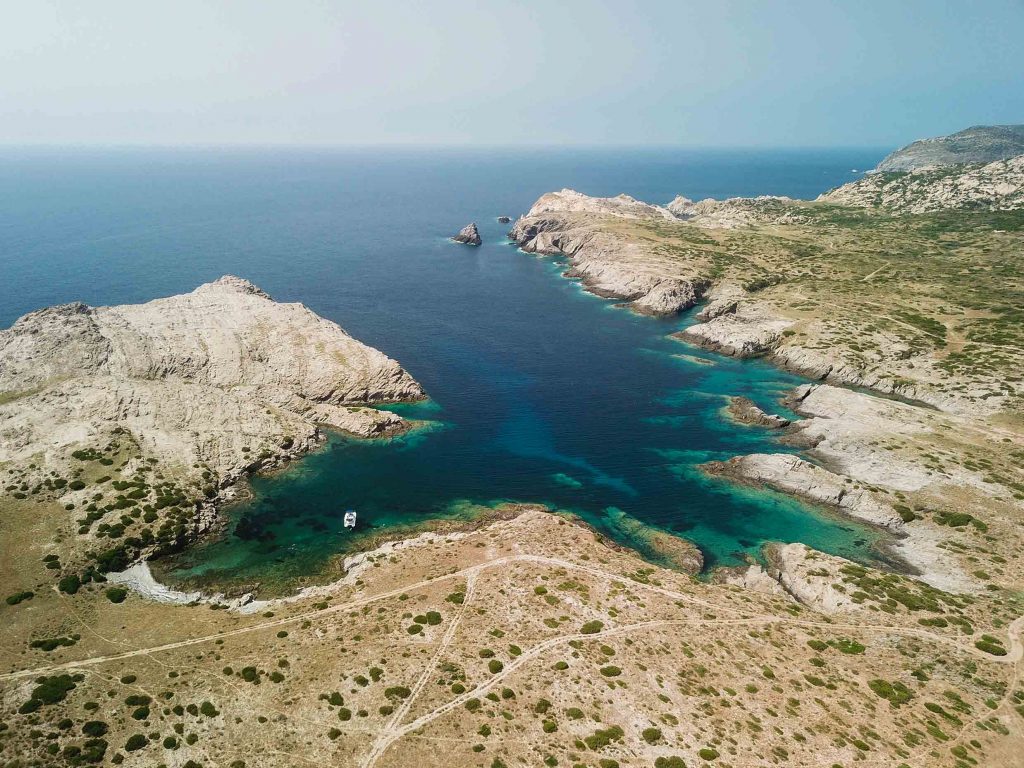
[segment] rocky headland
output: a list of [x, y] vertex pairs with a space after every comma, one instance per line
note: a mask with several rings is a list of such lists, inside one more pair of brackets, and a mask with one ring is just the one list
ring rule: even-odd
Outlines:
[[423, 398], [423, 390], [397, 362], [352, 338], [337, 325], [297, 303], [278, 303], [247, 280], [228, 275], [186, 294], [135, 305], [92, 307], [77, 302], [31, 312], [0, 333], [0, 463], [8, 468], [9, 490], [24, 505], [55, 499], [66, 512], [51, 525], [63, 542], [60, 560], [65, 571], [103, 554], [102, 567], [121, 565], [141, 555], [178, 548], [217, 523], [216, 502], [232, 495], [236, 482], [252, 472], [272, 468], [318, 445], [326, 427], [364, 437], [391, 436], [409, 428], [402, 418], [372, 405]]
[[879, 172], [906, 172], [924, 168], [930, 168], [964, 164], [983, 164], [1007, 159], [1024, 154], [1024, 125], [1004, 125], [1000, 126], [975, 126], [947, 136], [918, 140], [891, 153], [879, 163], [875, 170]]

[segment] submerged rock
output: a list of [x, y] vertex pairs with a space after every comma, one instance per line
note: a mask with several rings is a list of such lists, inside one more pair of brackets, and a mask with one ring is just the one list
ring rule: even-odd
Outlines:
[[730, 417], [736, 422], [741, 424], [766, 427], [772, 429], [785, 427], [790, 424], [790, 420], [774, 414], [768, 414], [748, 398], [740, 396], [731, 397], [726, 410]]
[[458, 234], [451, 238], [455, 242], [463, 244], [478, 246], [482, 241], [475, 223], [471, 223], [463, 228]]

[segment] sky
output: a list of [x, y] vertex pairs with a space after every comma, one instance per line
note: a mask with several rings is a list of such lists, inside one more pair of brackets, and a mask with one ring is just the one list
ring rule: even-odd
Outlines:
[[89, 0], [0, 0], [0, 144], [115, 145], [273, 144], [594, 145], [725, 147], [816, 146], [892, 146], [978, 124], [1024, 123], [1024, 0], [842, 0], [646, 0], [360, 0]]

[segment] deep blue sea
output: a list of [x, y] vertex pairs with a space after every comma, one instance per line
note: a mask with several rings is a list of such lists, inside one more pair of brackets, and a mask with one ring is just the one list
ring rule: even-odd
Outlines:
[[[741, 489], [703, 478], [693, 465], [742, 453], [787, 450], [762, 430], [733, 426], [720, 413], [729, 395], [745, 394], [771, 411], [798, 379], [757, 361], [736, 361], [693, 349], [666, 336], [693, 319], [660, 320], [633, 315], [559, 277], [565, 264], [524, 254], [507, 242], [497, 215], [519, 216], [544, 192], [569, 186], [594, 196], [627, 193], [647, 201], [766, 194], [811, 198], [873, 166], [886, 152], [876, 149], [756, 151], [507, 149], [191, 150], [5, 150], [0, 151], [0, 328], [35, 308], [78, 299], [96, 305], [142, 301], [181, 292], [230, 272], [248, 278], [282, 301], [300, 301], [401, 362], [424, 386], [432, 400], [401, 410], [434, 426], [393, 441], [360, 441], [333, 435], [325, 448], [272, 477], [254, 479], [254, 499], [229, 510], [234, 527], [224, 538], [201, 545], [173, 563], [177, 576], [241, 582], [312, 574], [331, 554], [353, 548], [359, 539], [341, 532], [341, 515], [347, 507], [359, 510], [362, 535], [506, 500], [542, 502], [579, 513], [611, 536], [644, 549], [629, 519], [690, 537], [703, 549], [709, 566], [738, 563], [767, 540], [798, 541], [861, 560], [874, 558], [877, 533], [771, 493]], [[480, 249], [454, 245], [445, 238], [475, 220], [486, 242]]]

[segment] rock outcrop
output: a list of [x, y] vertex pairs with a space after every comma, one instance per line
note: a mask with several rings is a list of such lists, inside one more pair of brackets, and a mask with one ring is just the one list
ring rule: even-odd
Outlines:
[[962, 164], [989, 163], [1024, 154], [1024, 125], [1004, 125], [1000, 126], [975, 126], [947, 136], [918, 140], [891, 153], [879, 163], [875, 170], [881, 172], [905, 172], [927, 167], [936, 167]]
[[817, 201], [866, 208], [880, 208], [893, 213], [916, 214], [953, 209], [1004, 211], [1024, 209], [1024, 154], [1012, 158], [989, 163], [937, 168], [921, 168], [908, 173], [872, 173], [857, 181], [842, 186], [820, 196]]
[[709, 320], [689, 327], [675, 334], [677, 338], [720, 353], [741, 358], [758, 357], [774, 351], [783, 337], [783, 333], [793, 325], [793, 321], [772, 315], [757, 303], [749, 302], [737, 304], [734, 300], [710, 309], [717, 313]]
[[546, 255], [564, 254], [569, 257], [570, 266], [564, 276], [581, 279], [585, 289], [600, 296], [627, 301], [635, 312], [657, 316], [669, 316], [694, 306], [703, 296], [711, 281], [697, 273], [667, 276], [663, 270], [649, 263], [647, 246], [620, 236], [601, 227], [608, 222], [641, 220], [679, 223], [667, 209], [640, 202], [626, 195], [610, 198], [592, 198], [570, 189], [543, 195], [526, 215], [517, 220], [509, 235], [525, 252]]
[[848, 565], [849, 561], [814, 550], [801, 543], [782, 544], [771, 543], [763, 546], [763, 553], [768, 564], [766, 573], [774, 580], [796, 601], [814, 610], [829, 614], [859, 610], [862, 606], [856, 603], [847, 591], [835, 588], [840, 581], [839, 572], [843, 565]]
[[725, 409], [733, 421], [742, 424], [776, 429], [785, 427], [790, 424], [790, 420], [775, 414], [769, 414], [764, 411], [748, 398], [740, 396], [730, 397], [729, 405]]
[[24, 316], [0, 336], [0, 461], [24, 462], [35, 456], [54, 459], [73, 447], [100, 443], [115, 427], [129, 432], [144, 454], [172, 466], [188, 467], [204, 463], [225, 482], [250, 468], [262, 453], [275, 457], [304, 450], [319, 440], [319, 424], [367, 436], [394, 432], [405, 427], [399, 416], [367, 407], [371, 404], [422, 398], [422, 389], [394, 360], [348, 336], [340, 327], [298, 303], [277, 303], [255, 285], [236, 277], [227, 276], [185, 294], [142, 304], [94, 308], [79, 303], [47, 308]]
[[506, 224], [511, 223], [511, 217], [502, 215], [497, 217], [497, 222], [502, 224]]
[[731, 198], [724, 200], [717, 200], [709, 198], [696, 202], [682, 196], [678, 196], [665, 208], [678, 218], [701, 227], [727, 229], [758, 224], [793, 224], [806, 222], [807, 217], [799, 212], [799, 202], [791, 198], [779, 196], [760, 196], [753, 198]]
[[482, 244], [482, 240], [478, 231], [476, 223], [471, 223], [465, 227], [456, 235], [451, 238], [454, 242], [469, 245], [478, 246]]
[[700, 467], [710, 475], [722, 476], [754, 485], [761, 485], [817, 503], [832, 507], [866, 522], [899, 531], [903, 526], [903, 521], [891, 506], [875, 498], [871, 491], [844, 477], [790, 454], [751, 454], [733, 458], [723, 462], [707, 462]]
[[533, 205], [525, 218], [530, 218], [549, 213], [564, 214], [578, 213], [607, 215], [630, 219], [661, 219], [671, 221], [676, 220], [676, 216], [666, 208], [646, 203], [624, 194], [609, 198], [592, 197], [570, 189], [563, 189], [557, 192], [553, 192], [542, 195]]

